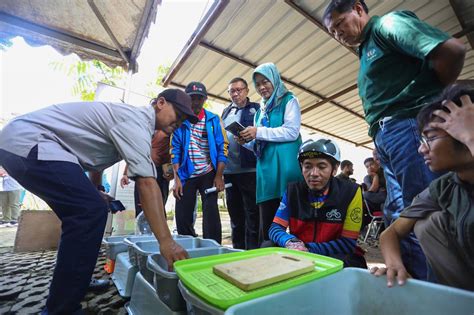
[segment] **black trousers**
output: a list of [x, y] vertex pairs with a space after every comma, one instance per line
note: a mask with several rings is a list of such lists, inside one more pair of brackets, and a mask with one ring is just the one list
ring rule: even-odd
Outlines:
[[234, 248], [243, 249], [253, 249], [258, 248], [258, 240], [259, 218], [258, 208], [256, 204], [256, 172], [247, 172], [249, 173], [231, 174], [224, 175], [225, 183], [232, 183], [232, 187], [226, 189], [226, 198], [227, 206], [231, 221], [232, 237], [232, 243]]
[[222, 235], [222, 231], [220, 217], [217, 202], [217, 192], [207, 194], [203, 193], [205, 189], [210, 188], [214, 186], [215, 170], [204, 175], [188, 179], [183, 186], [183, 195], [180, 200], [176, 200], [175, 213], [178, 234], [197, 236], [194, 228], [193, 219], [193, 215], [195, 207], [197, 190], [199, 192], [202, 202], [203, 224], [203, 237], [216, 240], [219, 243], [221, 243]]
[[[157, 183], [160, 188], [162, 195], [162, 196], [165, 215], [166, 218], [166, 211], [165, 206], [168, 198], [169, 192], [169, 181], [164, 178], [163, 177], [163, 171], [161, 166], [156, 166], [157, 175], [156, 179]], [[139, 186], [135, 185], [134, 190], [134, 196], [135, 204], [136, 216], [138, 216], [142, 211], [142, 209], [138, 191], [138, 187]]]
[[81, 314], [81, 302], [88, 288], [96, 263], [104, 231], [107, 218], [108, 207], [96, 188], [86, 176], [83, 169], [78, 164], [60, 161], [47, 161], [37, 160], [37, 145], [31, 151], [27, 158], [21, 157], [0, 149], [0, 162], [9, 174], [19, 182], [23, 187], [43, 200], [51, 207], [61, 221], [62, 232], [52, 281], [50, 287], [45, 309], [41, 314]]
[[272, 223], [280, 204], [280, 198], [268, 200], [258, 204], [259, 208], [260, 217], [259, 232], [259, 245], [266, 241], [270, 240], [268, 234], [269, 228]]

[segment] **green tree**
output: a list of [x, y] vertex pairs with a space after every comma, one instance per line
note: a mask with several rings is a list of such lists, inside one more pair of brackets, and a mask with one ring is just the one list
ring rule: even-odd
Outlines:
[[94, 100], [97, 83], [102, 82], [114, 86], [124, 86], [127, 76], [125, 71], [120, 67], [111, 68], [101, 61], [95, 60], [90, 61], [74, 60], [68, 56], [61, 59], [50, 63], [54, 70], [63, 71], [68, 77], [73, 77], [76, 82], [72, 88], [72, 92], [75, 96], [79, 95], [82, 100], [87, 101]]
[[156, 95], [165, 87], [162, 85], [162, 80], [169, 71], [170, 70], [170, 66], [169, 64], [167, 65], [159, 65], [156, 70], [156, 79], [155, 79], [150, 82], [146, 84], [146, 95], [152, 98], [157, 96]]

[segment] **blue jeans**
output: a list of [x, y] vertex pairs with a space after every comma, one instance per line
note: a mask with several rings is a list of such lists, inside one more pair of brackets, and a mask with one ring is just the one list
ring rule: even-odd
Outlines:
[[37, 147], [34, 147], [27, 158], [21, 157], [0, 149], [0, 163], [12, 177], [16, 179], [24, 188], [44, 200], [53, 210], [62, 222], [62, 230], [55, 268], [45, 309], [41, 314], [81, 314], [81, 302], [87, 290], [95, 267], [107, 217], [107, 205], [85, 174], [82, 168], [75, 163], [56, 161], [43, 161], [37, 160]]
[[[375, 137], [375, 142], [378, 153], [385, 174], [388, 193], [384, 211], [390, 223], [397, 218], [403, 209], [411, 204], [414, 197], [426, 188], [438, 175], [432, 173], [426, 165], [422, 156], [418, 153], [418, 149], [420, 142], [420, 136], [417, 123], [415, 119], [392, 119], [381, 123], [380, 128]], [[418, 241], [412, 232], [410, 236], [401, 241], [401, 246], [402, 258], [408, 272], [415, 278], [425, 280], [427, 273], [426, 260]]]

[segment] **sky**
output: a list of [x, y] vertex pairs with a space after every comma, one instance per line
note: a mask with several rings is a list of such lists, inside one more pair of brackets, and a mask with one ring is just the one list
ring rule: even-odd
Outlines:
[[[49, 46], [31, 47], [20, 38], [15, 38], [13, 46], [6, 51], [0, 51], [0, 126], [16, 115], [26, 113], [56, 103], [79, 101], [79, 97], [72, 95], [73, 80], [60, 71], [54, 70], [50, 63], [61, 59], [70, 60], [77, 60], [77, 55], [63, 56]], [[147, 91], [146, 84], [155, 79], [157, 66], [171, 64], [177, 57], [196, 28], [201, 19], [212, 4], [213, 0], [163, 0], [157, 12], [156, 23], [152, 26], [138, 58], [139, 70], [132, 78], [130, 85], [130, 90], [144, 95]], [[340, 141], [336, 141], [341, 148], [343, 160], [348, 158], [354, 163], [355, 172], [354, 177], [360, 182], [367, 173], [362, 161], [371, 155], [371, 151]], [[309, 137], [317, 138], [321, 135], [310, 135], [306, 132], [302, 132], [304, 140]]]

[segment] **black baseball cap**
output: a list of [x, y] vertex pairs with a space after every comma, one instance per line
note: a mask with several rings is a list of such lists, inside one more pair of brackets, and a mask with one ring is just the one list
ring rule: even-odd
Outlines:
[[209, 96], [207, 94], [206, 87], [201, 82], [197, 82], [193, 81], [194, 82], [191, 82], [186, 86], [185, 91], [188, 95], [200, 95], [205, 97]]
[[190, 122], [194, 124], [198, 122], [198, 117], [196, 117], [192, 109], [191, 104], [191, 100], [190, 96], [181, 90], [175, 89], [170, 88], [165, 90], [158, 94], [157, 98], [162, 97], [168, 102], [172, 104], [174, 108], [178, 110], [187, 116], [187, 118]]

